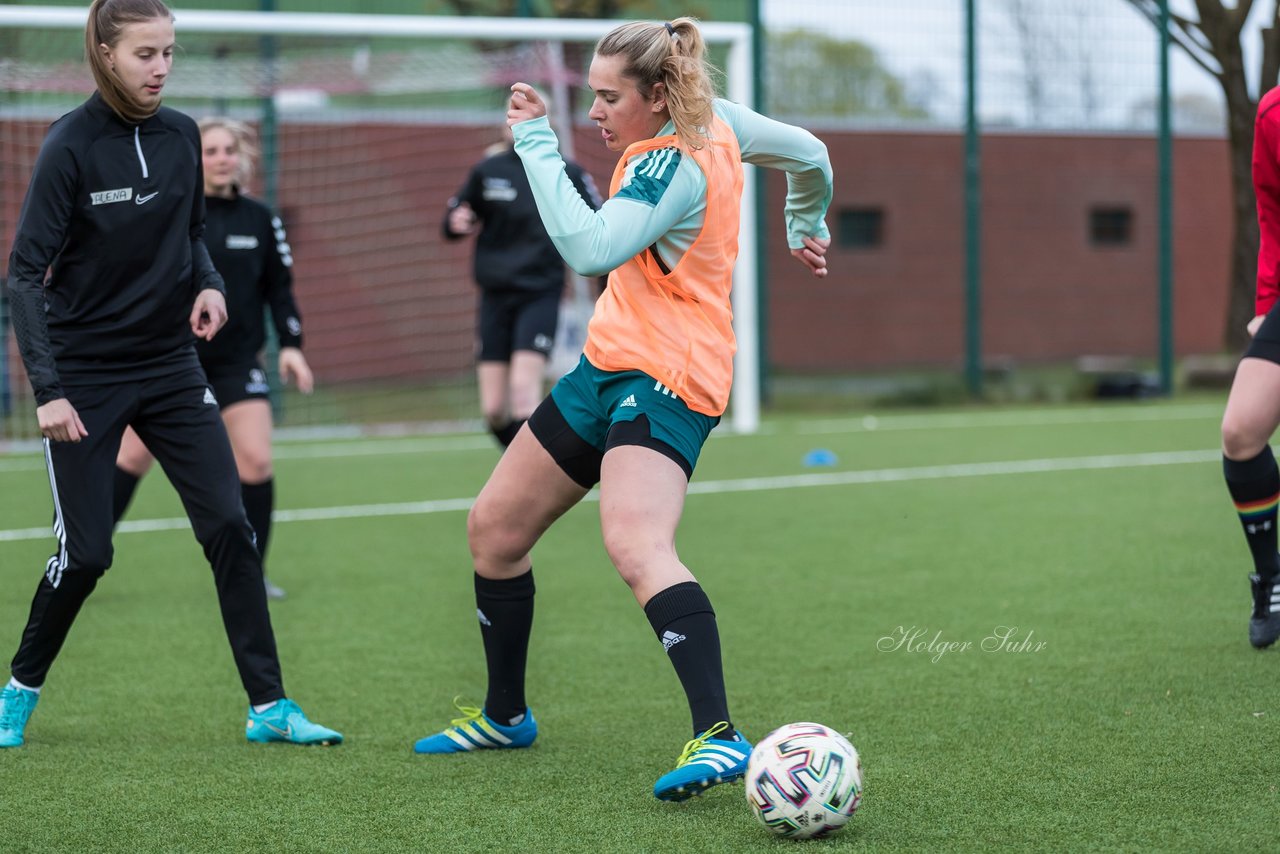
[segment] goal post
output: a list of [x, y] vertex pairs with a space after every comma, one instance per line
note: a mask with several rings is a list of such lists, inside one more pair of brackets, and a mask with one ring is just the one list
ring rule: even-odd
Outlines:
[[[497, 46], [508, 75], [520, 73], [534, 44], [546, 43], [541, 67], [564, 68], [564, 45], [589, 46], [620, 23], [616, 20], [469, 17], [176, 9], [180, 50], [165, 102], [197, 116], [256, 98], [293, 99], [311, 122], [332, 127], [361, 120], [361, 110], [375, 110], [380, 120], [406, 122], [405, 102], [424, 93], [460, 116], [468, 111], [465, 92], [483, 85], [492, 88], [497, 76], [470, 68], [466, 52], [442, 48], [469, 43]], [[754, 433], [759, 425], [758, 275], [754, 169], [747, 166], [742, 204], [740, 251], [734, 273], [734, 323], [738, 344], [729, 417], [735, 432]], [[93, 86], [86, 67], [75, 84], [58, 87], [49, 81], [70, 75], [75, 62], [64, 52], [58, 73], [26, 68], [34, 83], [22, 76], [25, 61], [49, 61], [20, 51], [13, 60], [0, 60], [0, 158], [9, 158], [8, 127], [17, 119], [37, 119], [44, 124], [87, 95]], [[277, 37], [278, 45], [292, 45], [294, 74], [312, 81], [321, 104], [307, 105], [307, 87], [278, 88], [274, 67], [266, 83], [210, 47], [220, 38]], [[708, 44], [722, 50], [727, 98], [753, 106], [751, 28], [745, 23], [703, 22], [699, 26]], [[0, 36], [45, 31], [81, 31], [86, 19], [83, 7], [0, 6]], [[366, 198], [349, 204], [352, 228], [369, 232], [378, 217]], [[378, 103], [362, 89], [343, 86], [343, 75], [380, 75]], [[451, 188], [438, 198], [419, 198], [420, 204], [436, 215], [464, 176], [455, 169], [443, 178]], [[9, 168], [0, 173], [6, 196], [22, 198], [26, 177]], [[7, 250], [16, 218], [0, 204], [0, 246]], [[419, 43], [419, 51], [400, 51], [393, 62], [383, 60], [377, 45]], [[62, 99], [42, 111], [32, 92], [54, 92]], [[191, 65], [203, 70], [204, 77], [188, 83], [183, 71]], [[547, 74], [552, 90], [564, 88], [566, 74]], [[305, 282], [300, 282], [302, 308], [311, 326]], [[386, 240], [380, 257], [392, 257], [401, 249]], [[325, 232], [327, 241], [342, 241], [340, 225]], [[494, 115], [491, 104], [487, 111], [473, 106], [470, 113], [484, 113], [486, 122]], [[297, 251], [301, 276], [307, 261], [304, 251]], [[368, 142], [360, 138], [348, 144], [352, 151]], [[336, 161], [334, 169], [363, 168]], [[377, 242], [379, 236], [367, 233], [360, 239]], [[440, 145], [460, 135], [444, 133]], [[292, 118], [282, 110], [279, 122], [288, 123]], [[30, 149], [32, 129], [21, 144]], [[423, 161], [431, 160], [429, 150], [420, 152]], [[589, 156], [580, 141], [578, 155]], [[420, 50], [430, 43], [441, 49]]]

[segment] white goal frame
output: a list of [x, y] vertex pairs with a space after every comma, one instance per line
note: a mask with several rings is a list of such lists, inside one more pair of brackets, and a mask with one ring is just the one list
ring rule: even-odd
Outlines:
[[[518, 42], [594, 42], [619, 24], [616, 20], [519, 18], [231, 11], [183, 9], [175, 11], [180, 32], [207, 32], [264, 35], [309, 35], [391, 37], [497, 38]], [[759, 427], [760, 347], [758, 337], [758, 286], [756, 216], [756, 177], [754, 167], [745, 166], [739, 255], [734, 272], [734, 326], [738, 344], [730, 405], [732, 429], [739, 433], [755, 433]], [[727, 46], [726, 74], [728, 99], [754, 107], [752, 41], [752, 28], [746, 23], [704, 22], [699, 25], [706, 42]], [[36, 6], [0, 6], [0, 28], [81, 29], [86, 23], [84, 8]]]

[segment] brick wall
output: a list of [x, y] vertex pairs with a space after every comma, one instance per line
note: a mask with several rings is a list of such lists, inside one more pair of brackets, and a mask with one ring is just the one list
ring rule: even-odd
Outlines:
[[[288, 124], [282, 128], [279, 204], [288, 222], [311, 362], [326, 383], [455, 377], [471, 372], [475, 297], [470, 278], [469, 244], [445, 244], [438, 230], [444, 206], [495, 129], [372, 125], [354, 127]], [[824, 133], [836, 170], [830, 278], [812, 280], [787, 253], [780, 209], [786, 188], [780, 175], [769, 176], [769, 357], [775, 369], [848, 372], [911, 366], [959, 366], [964, 352], [964, 245], [962, 139], [954, 134]], [[983, 352], [1027, 362], [1067, 359], [1084, 354], [1153, 355], [1156, 351], [1156, 151], [1151, 139], [1077, 136], [1038, 137], [999, 134], [983, 138]], [[1180, 354], [1218, 351], [1224, 323], [1231, 219], [1226, 144], [1218, 139], [1178, 139], [1175, 144], [1176, 350]], [[0, 252], [7, 258], [19, 206], [42, 129], [10, 122], [0, 124]], [[839, 212], [868, 206], [883, 211], [883, 244], [876, 249], [840, 247]], [[1134, 218], [1130, 244], [1100, 247], [1090, 242], [1088, 212], [1096, 205], [1129, 207]], [[578, 130], [578, 158], [605, 189], [614, 160], [591, 128]]]
[[[1087, 354], [1154, 356], [1157, 347], [1156, 150], [1151, 139], [1116, 137], [988, 135], [982, 139], [982, 298], [984, 355], [1028, 361], [1059, 360]], [[849, 371], [917, 365], [960, 365], [964, 354], [965, 280], [962, 139], [958, 135], [824, 134], [837, 174], [830, 223], [834, 233], [842, 208], [880, 208], [884, 215], [884, 240], [878, 249], [851, 249], [833, 245], [828, 279], [807, 279], [776, 239], [770, 245], [770, 357], [774, 367], [805, 371]], [[1178, 355], [1219, 351], [1226, 314], [1231, 215], [1226, 142], [1218, 139], [1178, 139], [1175, 145], [1175, 338]], [[1090, 241], [1089, 212], [1095, 206], [1131, 208], [1133, 219], [1132, 242], [1123, 246], [1096, 246]], [[782, 231], [783, 179], [769, 181], [771, 240]]]

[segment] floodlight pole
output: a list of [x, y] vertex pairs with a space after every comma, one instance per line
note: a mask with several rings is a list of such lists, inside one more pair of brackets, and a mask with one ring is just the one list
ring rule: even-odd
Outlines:
[[965, 51], [966, 107], [964, 157], [966, 326], [965, 331], [965, 376], [969, 394], [975, 398], [981, 397], [983, 390], [982, 357], [981, 250], [981, 199], [980, 146], [977, 104], [978, 97], [977, 58], [976, 0], [965, 0]]
[[[260, 56], [269, 72], [260, 100], [260, 129], [262, 186], [263, 200], [271, 210], [278, 213], [278, 188], [279, 166], [278, 121], [275, 98], [277, 45], [275, 35], [267, 34], [260, 36]], [[278, 423], [284, 421], [285, 409], [278, 369], [280, 344], [275, 325], [265, 315], [269, 310], [264, 306], [264, 327], [266, 331], [265, 352], [265, 372], [268, 378], [269, 398], [274, 420]], [[276, 0], [260, 0], [260, 11], [270, 13], [276, 11]]]
[[1174, 390], [1173, 271], [1172, 250], [1172, 133], [1171, 122], [1169, 6], [1168, 0], [1160, 0], [1159, 43], [1158, 158], [1158, 324], [1160, 389], [1165, 396], [1171, 395]]
[[[8, 416], [12, 410], [12, 402], [8, 358], [8, 333], [9, 327], [7, 289], [7, 284], [5, 276], [0, 276], [0, 417]], [[4, 430], [0, 430], [2, 436]]]
[[[758, 238], [755, 242], [756, 250], [756, 302], [758, 319], [756, 325], [758, 364], [757, 394], [762, 402], [768, 402], [770, 393], [770, 371], [768, 301], [768, 240]], [[762, 0], [751, 0], [749, 22], [752, 32], [751, 42], [754, 100], [748, 106], [760, 113], [765, 113], [767, 96], [764, 78], [764, 57], [766, 34], [762, 12]], [[767, 183], [762, 180], [756, 185], [754, 203], [754, 215], [756, 234], [762, 235], [767, 233]]]
[[[275, 35], [265, 34], [260, 37], [260, 56], [269, 72], [260, 100], [261, 115], [260, 128], [261, 155], [262, 159], [263, 201], [274, 210], [278, 202], [278, 158], [277, 119], [275, 103], [275, 64], [277, 49]], [[276, 0], [260, 0], [260, 11], [267, 13], [275, 12]]]

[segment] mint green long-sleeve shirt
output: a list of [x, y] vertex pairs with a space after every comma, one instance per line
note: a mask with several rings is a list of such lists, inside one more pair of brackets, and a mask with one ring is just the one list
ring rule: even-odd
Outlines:
[[[566, 175], [554, 133], [545, 117], [513, 125], [515, 149], [521, 158], [545, 227], [567, 264], [584, 277], [606, 274], [652, 245], [668, 268], [673, 268], [698, 236], [705, 217], [706, 177], [693, 159], [674, 147], [645, 152], [629, 159], [619, 190], [597, 211], [586, 205]], [[829, 238], [824, 219], [832, 197], [832, 171], [825, 144], [804, 129], [770, 119], [740, 105], [717, 98], [713, 105], [714, 113], [735, 132], [744, 162], [787, 172], [788, 189], [784, 211], [789, 247], [800, 248], [804, 237]], [[675, 133], [670, 122], [658, 135]]]

